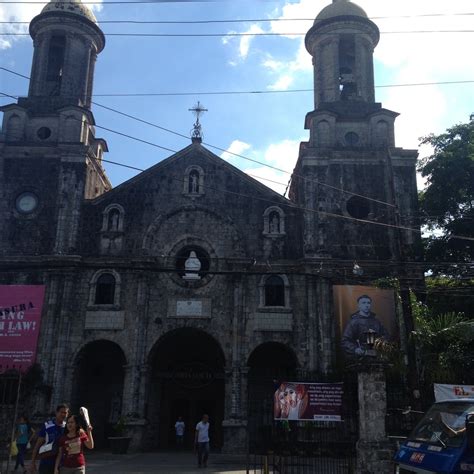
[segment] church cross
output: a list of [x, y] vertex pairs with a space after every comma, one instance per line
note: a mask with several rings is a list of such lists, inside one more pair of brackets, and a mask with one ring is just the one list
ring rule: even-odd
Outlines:
[[192, 108], [187, 110], [193, 112], [196, 117], [196, 121], [193, 125], [193, 129], [191, 133], [192, 139], [196, 139], [201, 140], [202, 136], [202, 129], [201, 124], [199, 119], [202, 114], [208, 111], [208, 109], [204, 108], [204, 106], [198, 101], [196, 105]]

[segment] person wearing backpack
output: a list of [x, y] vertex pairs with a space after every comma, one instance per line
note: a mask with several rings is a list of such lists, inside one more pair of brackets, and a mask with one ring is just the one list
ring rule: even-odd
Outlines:
[[[60, 438], [64, 433], [66, 423], [65, 422], [70, 408], [65, 404], [61, 404], [56, 407], [55, 416], [54, 418], [45, 422], [38, 433], [38, 438], [33, 449], [31, 463], [29, 469], [29, 473], [48, 474], [54, 474], [55, 463], [58, 450], [58, 443]], [[37, 459], [40, 459], [39, 470], [36, 465]]]

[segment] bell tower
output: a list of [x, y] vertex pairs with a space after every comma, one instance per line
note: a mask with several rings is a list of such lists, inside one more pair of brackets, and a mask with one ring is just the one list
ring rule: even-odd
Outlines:
[[[394, 226], [398, 222], [408, 227], [416, 222], [417, 197], [415, 164], [418, 153], [414, 150], [404, 150], [395, 146], [394, 125], [397, 113], [384, 108], [375, 99], [373, 52], [379, 41], [379, 29], [362, 8], [348, 0], [335, 0], [320, 12], [305, 39], [306, 48], [313, 58], [314, 78], [314, 110], [307, 114], [305, 124], [310, 133], [308, 142], [301, 143], [299, 156], [289, 195], [300, 205], [311, 210], [305, 217], [304, 245], [307, 257], [384, 260], [395, 259], [399, 253], [400, 238]], [[413, 243], [414, 234], [408, 231], [404, 235], [405, 244]], [[381, 225], [369, 224], [363, 221], [374, 221]]]
[[105, 45], [105, 38], [92, 12], [78, 0], [51, 0], [31, 22], [29, 31], [33, 41], [34, 50], [28, 96], [19, 98], [16, 103], [0, 107], [3, 112], [3, 124], [0, 136], [0, 186], [7, 197], [0, 204], [0, 213], [4, 218], [6, 228], [12, 229], [11, 239], [5, 233], [0, 239], [0, 250], [3, 245], [9, 252], [46, 254], [51, 253], [69, 253], [75, 249], [83, 199], [91, 199], [109, 190], [111, 185], [102, 166], [103, 153], [108, 151], [106, 141], [95, 136], [95, 121], [91, 109], [91, 101], [95, 62]]

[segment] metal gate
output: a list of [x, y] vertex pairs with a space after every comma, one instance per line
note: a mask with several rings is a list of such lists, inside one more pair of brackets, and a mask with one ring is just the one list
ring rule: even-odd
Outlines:
[[279, 383], [275, 378], [256, 373], [249, 374], [248, 425], [249, 432], [248, 463], [248, 473], [264, 473], [307, 474], [313, 473], [336, 474], [356, 473], [356, 444], [358, 437], [358, 416], [357, 377], [348, 373], [340, 377], [324, 377], [320, 375], [300, 372], [291, 379], [300, 382], [343, 382], [343, 422], [332, 422], [273, 421], [273, 395]]

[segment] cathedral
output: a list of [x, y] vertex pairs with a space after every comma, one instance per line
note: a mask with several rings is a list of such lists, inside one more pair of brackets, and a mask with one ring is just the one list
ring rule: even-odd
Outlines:
[[379, 30], [362, 8], [347, 0], [334, 0], [318, 14], [304, 41], [314, 67], [314, 100], [304, 121], [310, 140], [302, 142], [287, 199], [204, 148], [198, 130], [187, 147], [118, 186], [112, 187], [102, 163], [108, 148], [105, 140], [97, 136], [91, 103], [96, 59], [105, 46], [105, 37], [92, 11], [78, 0], [67, 4], [53, 0], [29, 24], [34, 50], [28, 95], [2, 107], [3, 123], [0, 135], [0, 216], [3, 230], [0, 236], [0, 285], [44, 285], [45, 291], [36, 361], [41, 368], [44, 390], [32, 394], [36, 413], [47, 414], [60, 402], [89, 407], [98, 445], [104, 445], [116, 422], [123, 421], [134, 449], [165, 449], [173, 443], [175, 421], [180, 415], [191, 428], [205, 412], [210, 415], [213, 446], [230, 452], [246, 449], [252, 408], [270, 379], [268, 406], [272, 405], [271, 379], [281, 376], [294, 378], [306, 371], [322, 378], [339, 371], [338, 334], [333, 287], [343, 285], [371, 285], [374, 280], [389, 276], [410, 278], [411, 267], [400, 263], [415, 258], [418, 235], [408, 229], [417, 226], [416, 151], [395, 146], [394, 123], [398, 114], [375, 102], [373, 52], [379, 40]]

